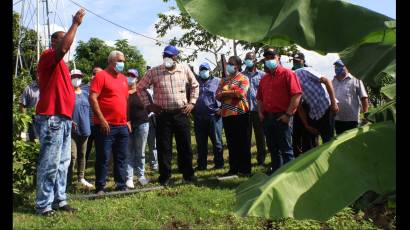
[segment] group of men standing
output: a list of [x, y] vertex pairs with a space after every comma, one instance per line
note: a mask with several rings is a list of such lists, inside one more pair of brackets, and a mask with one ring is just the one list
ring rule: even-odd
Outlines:
[[[237, 56], [230, 57], [227, 68], [228, 76], [221, 79], [210, 74], [211, 69], [208, 63], [201, 64], [199, 68], [199, 76], [195, 76], [188, 66], [178, 62], [179, 50], [173, 46], [166, 46], [162, 55], [164, 63], [151, 69], [130, 88], [130, 80], [123, 73], [126, 58], [120, 51], [114, 51], [109, 54], [107, 67], [95, 74], [90, 84], [88, 101], [92, 109], [93, 119], [88, 133], [94, 136], [96, 142], [95, 185], [97, 194], [104, 194], [109, 160], [112, 153], [114, 166], [114, 178], [117, 190], [125, 190], [129, 187], [128, 179], [134, 175], [127, 167], [130, 136], [141, 127], [141, 120], [145, 124], [150, 114], [155, 112], [156, 122], [156, 135], [159, 170], [158, 182], [166, 187], [171, 181], [172, 137], [175, 136], [178, 168], [186, 182], [196, 181], [192, 162], [193, 156], [191, 145], [189, 114], [193, 113], [198, 156], [197, 170], [207, 170], [208, 136], [213, 144], [214, 168], [219, 169], [224, 167], [222, 135], [223, 126], [228, 140], [230, 174], [241, 173], [245, 176], [250, 176], [250, 140], [254, 129], [257, 147], [257, 164], [264, 165], [266, 155], [266, 144], [271, 155], [271, 173], [295, 158], [294, 149], [304, 152], [317, 145], [317, 135], [321, 136], [323, 142], [329, 141], [333, 136], [334, 123], [337, 134], [358, 126], [360, 106], [363, 112], [367, 112], [367, 95], [362, 82], [351, 75], [341, 60], [335, 62], [335, 78], [332, 82], [306, 65], [304, 55], [299, 53], [293, 57], [294, 70], [287, 69], [280, 64], [280, 56], [272, 49], [267, 49], [264, 53], [263, 63], [265, 72], [258, 70], [256, 56], [251, 52], [246, 54], [244, 62]], [[73, 18], [73, 22], [67, 33], [61, 32], [54, 33], [51, 38], [51, 48], [42, 53], [38, 66], [38, 83], [40, 98], [37, 104], [35, 122], [40, 142], [40, 152], [38, 160], [36, 209], [39, 214], [52, 215], [54, 210], [71, 211], [77, 210], [68, 205], [66, 192], [67, 174], [71, 159], [70, 151], [73, 120], [77, 88], [63, 59], [72, 44], [75, 33], [85, 14], [84, 10], [79, 10]], [[147, 97], [146, 90], [152, 88], [154, 98]], [[300, 120], [297, 127], [293, 125], [293, 120]], [[247, 69], [241, 71], [243, 63]]]

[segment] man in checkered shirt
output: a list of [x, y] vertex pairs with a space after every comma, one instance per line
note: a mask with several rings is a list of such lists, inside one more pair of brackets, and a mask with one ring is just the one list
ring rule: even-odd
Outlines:
[[164, 63], [156, 67], [150, 69], [138, 83], [136, 91], [140, 93], [152, 85], [155, 97], [153, 103], [151, 103], [143, 97], [148, 110], [156, 114], [157, 124], [156, 131], [159, 171], [159, 183], [164, 186], [168, 186], [171, 175], [172, 145], [172, 137], [175, 133], [175, 139], [177, 147], [178, 159], [178, 169], [183, 175], [184, 181], [191, 182], [195, 181], [196, 179], [192, 165], [192, 154], [190, 129], [188, 115], [192, 110], [199, 94], [199, 85], [194, 75], [188, 66], [184, 64], [178, 63], [177, 59], [179, 52], [176, 47], [170, 45], [165, 47], [163, 54]]
[[[305, 128], [311, 135], [315, 136], [320, 134], [323, 143], [328, 142], [334, 135], [334, 116], [339, 110], [333, 87], [331, 81], [314, 70], [310, 67], [307, 67], [305, 63], [305, 58], [303, 53], [298, 53], [293, 56], [293, 68], [297, 77], [299, 78], [303, 93], [302, 96], [302, 100], [309, 106], [309, 111], [308, 115], [301, 104], [298, 109], [298, 114], [301, 119], [302, 123]], [[302, 151], [306, 151], [309, 149], [305, 149]]]

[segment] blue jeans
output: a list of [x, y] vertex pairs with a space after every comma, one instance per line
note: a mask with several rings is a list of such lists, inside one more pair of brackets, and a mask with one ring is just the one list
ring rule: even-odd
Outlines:
[[290, 118], [289, 125], [277, 120], [278, 117], [266, 115], [263, 121], [263, 125], [267, 143], [268, 148], [271, 154], [271, 159], [272, 171], [274, 172], [283, 165], [288, 162], [294, 159], [294, 156], [292, 144], [292, 134], [293, 118]]
[[127, 163], [127, 180], [133, 180], [134, 172], [134, 168], [138, 177], [144, 177], [145, 159], [145, 148], [147, 140], [149, 129], [149, 123], [147, 122], [142, 124], [141, 124], [133, 129], [129, 136], [128, 148]]
[[95, 186], [97, 192], [103, 190], [106, 184], [106, 179], [108, 172], [108, 164], [111, 152], [113, 154], [114, 172], [114, 179], [116, 183], [117, 189], [121, 189], [125, 188], [125, 182], [127, 174], [126, 166], [126, 158], [128, 150], [128, 143], [129, 133], [127, 125], [119, 126], [114, 126], [110, 125], [110, 132], [107, 136], [101, 132], [99, 125], [96, 125], [96, 135], [95, 139], [96, 155], [95, 169], [96, 177]]
[[67, 204], [66, 186], [67, 182], [67, 173], [71, 157], [71, 133], [72, 121], [64, 116], [56, 115], [52, 116], [36, 115], [36, 128], [39, 135], [40, 147], [40, 151], [37, 164], [37, 180], [36, 199], [35, 203], [37, 212], [42, 213], [52, 210], [52, 206], [57, 206], [61, 207]]
[[206, 169], [207, 165], [208, 147], [208, 137], [210, 137], [213, 147], [214, 161], [215, 167], [223, 167], [224, 163], [223, 155], [222, 136], [222, 118], [219, 116], [207, 115], [209, 116], [201, 116], [195, 115], [194, 126], [195, 134], [197, 145], [198, 158], [197, 163], [199, 168]]
[[158, 160], [157, 156], [156, 137], [156, 129], [155, 125], [153, 121], [154, 118], [151, 117], [150, 119], [149, 126], [149, 131], [147, 139], [148, 146], [148, 150], [149, 154], [147, 156], [147, 160], [148, 160], [150, 165], [154, 170], [158, 170]]

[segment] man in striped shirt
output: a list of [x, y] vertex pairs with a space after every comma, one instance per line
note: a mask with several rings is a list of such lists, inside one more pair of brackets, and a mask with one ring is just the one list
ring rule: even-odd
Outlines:
[[[184, 180], [188, 182], [194, 182], [196, 179], [192, 165], [192, 158], [191, 139], [188, 115], [192, 110], [198, 97], [199, 91], [198, 87], [199, 85], [194, 75], [188, 66], [177, 62], [179, 52], [174, 46], [168, 45], [164, 50], [163, 55], [164, 63], [149, 70], [142, 79], [138, 82], [136, 92], [141, 93], [152, 85], [155, 97], [152, 103], [145, 99], [144, 103], [149, 111], [155, 112], [157, 116], [157, 128], [156, 133], [159, 168], [160, 175], [158, 179], [161, 185], [168, 186], [171, 175], [172, 145], [172, 136], [175, 134], [178, 156], [178, 167], [180, 172], [182, 172]], [[187, 99], [187, 89], [190, 92]]]

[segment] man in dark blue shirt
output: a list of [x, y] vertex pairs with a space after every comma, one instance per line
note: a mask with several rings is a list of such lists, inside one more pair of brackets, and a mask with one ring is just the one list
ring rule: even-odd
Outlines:
[[221, 169], [224, 165], [222, 138], [222, 120], [219, 113], [220, 107], [220, 102], [215, 99], [215, 94], [220, 82], [220, 78], [216, 77], [210, 76], [210, 68], [209, 64], [205, 62], [200, 65], [199, 70], [198, 83], [199, 81], [199, 97], [196, 102], [194, 109], [194, 127], [197, 146], [198, 158], [197, 163], [198, 165], [197, 170], [207, 170], [208, 140], [209, 136], [213, 145], [214, 163], [215, 164], [214, 169]]

